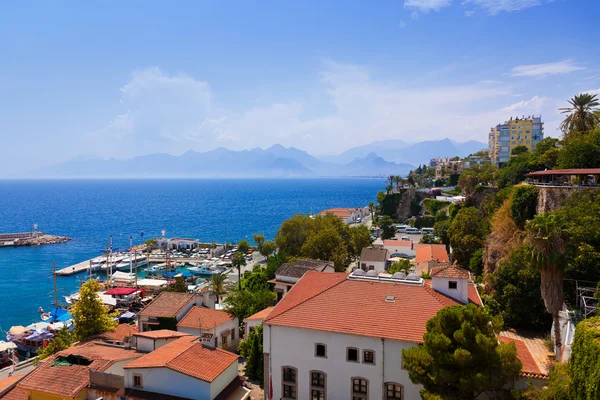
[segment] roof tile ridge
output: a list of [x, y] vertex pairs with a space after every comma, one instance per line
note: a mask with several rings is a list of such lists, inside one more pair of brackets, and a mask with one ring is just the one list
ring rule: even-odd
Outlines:
[[[314, 295], [310, 296], [294, 305], [279, 313], [272, 316], [271, 315], [272, 310], [263, 321], [263, 323], [267, 322], [272, 319], [290, 311], [300, 305], [303, 304], [317, 296], [321, 294], [346, 281], [347, 276], [346, 277], [320, 291]], [[288, 292], [288, 293], [296, 287], [297, 283]]]
[[448, 299], [458, 304], [455, 305], [459, 305], [462, 303], [458, 301], [437, 291], [431, 287], [428, 287], [430, 286], [424, 284], [423, 286], [427, 291], [430, 295], [432, 297], [445, 307], [448, 306], [442, 299]]
[[[178, 352], [173, 352], [173, 356], [166, 362], [163, 364], [166, 366], [185, 352], [189, 350], [192, 347], [198, 342], [191, 341], [187, 344], [191, 344]], [[183, 338], [188, 339], [190, 338], [185, 336], [181, 338], [174, 341], [163, 346], [159, 349], [155, 350], [152, 352], [148, 353], [148, 355], [152, 354], [161, 349], [166, 349], [163, 351], [169, 353], [168, 345], [172, 344], [177, 343], [178, 340], [182, 340]], [[139, 360], [144, 357], [142, 357], [137, 360]]]

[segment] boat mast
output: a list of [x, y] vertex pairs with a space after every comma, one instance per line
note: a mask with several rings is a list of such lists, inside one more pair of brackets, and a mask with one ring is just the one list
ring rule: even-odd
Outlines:
[[106, 246], [106, 255], [107, 259], [106, 264], [106, 284], [108, 288], [109, 282], [109, 265], [110, 261], [109, 256], [109, 246], [107, 241]]
[[56, 264], [53, 260], [53, 277], [54, 297], [54, 304], [55, 308], [59, 308], [57, 289], [56, 270]]

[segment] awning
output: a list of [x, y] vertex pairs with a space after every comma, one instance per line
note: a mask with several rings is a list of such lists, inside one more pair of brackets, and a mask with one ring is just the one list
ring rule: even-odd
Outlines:
[[137, 292], [138, 290], [139, 289], [131, 288], [114, 288], [105, 292], [106, 295], [130, 295]]
[[126, 312], [119, 316], [121, 317], [118, 318], [126, 319], [133, 318], [137, 315], [135, 313], [131, 312]]
[[14, 343], [10, 342], [0, 342], [0, 352], [10, 349], [14, 349], [17, 347]]

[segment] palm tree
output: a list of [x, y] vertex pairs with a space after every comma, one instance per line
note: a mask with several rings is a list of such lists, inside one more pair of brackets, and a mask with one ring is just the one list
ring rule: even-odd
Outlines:
[[559, 320], [559, 313], [562, 309], [564, 300], [563, 286], [564, 258], [569, 238], [569, 227], [564, 219], [554, 213], [543, 213], [535, 216], [533, 220], [527, 221], [526, 226], [527, 239], [532, 249], [530, 256], [532, 263], [539, 268], [541, 279], [541, 293], [546, 309], [553, 316], [556, 353], [557, 358], [560, 354], [561, 340], [561, 334]]
[[369, 210], [371, 215], [371, 218], [373, 218], [374, 209], [375, 207], [373, 202], [370, 202], [368, 205]]
[[219, 304], [220, 300], [220, 296], [226, 292], [225, 289], [224, 285], [226, 278], [227, 278], [225, 274], [221, 273], [217, 273], [212, 275], [209, 280], [210, 285], [212, 290], [215, 294], [217, 298], [216, 303]]
[[393, 185], [392, 184], [388, 184], [390, 185], [387, 185], [385, 189], [386, 189], [387, 194], [390, 194], [393, 189]]
[[241, 267], [246, 265], [246, 259], [245, 254], [242, 253], [238, 251], [234, 255], [232, 259], [232, 266], [238, 270], [238, 287], [241, 292]]
[[399, 186], [403, 188], [405, 183], [405, 179], [401, 176], [399, 176], [398, 182]]
[[395, 176], [391, 175], [390, 175], [387, 180], [388, 180], [389, 186], [392, 186], [392, 188], [395, 181]]
[[598, 115], [600, 104], [600, 102], [595, 95], [584, 93], [575, 96], [568, 101], [572, 107], [560, 108], [559, 111], [564, 114], [569, 114], [561, 124], [561, 129], [565, 135], [574, 131], [581, 133], [584, 133], [597, 127], [600, 122]]

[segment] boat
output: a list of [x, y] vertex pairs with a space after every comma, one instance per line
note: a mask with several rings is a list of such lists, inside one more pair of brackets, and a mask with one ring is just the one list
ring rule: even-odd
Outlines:
[[145, 266], [148, 262], [146, 256], [141, 255], [136, 257], [135, 255], [130, 255], [122, 260], [116, 265], [116, 269], [120, 271], [132, 271], [136, 266], [139, 267]]
[[202, 266], [188, 267], [188, 270], [194, 274], [203, 275], [211, 275], [221, 273], [221, 271], [217, 270], [205, 265], [200, 265]]
[[[68, 315], [68, 310], [60, 305], [58, 299], [58, 292], [56, 278], [56, 265], [57, 264], [53, 263], [53, 268], [54, 290], [53, 289], [54, 299], [53, 304], [54, 308], [49, 312], [45, 312], [41, 305], [38, 309], [39, 314], [42, 321], [50, 323], [61, 321], [71, 318], [69, 313]], [[70, 316], [68, 317], [62, 317], [66, 315]]]

